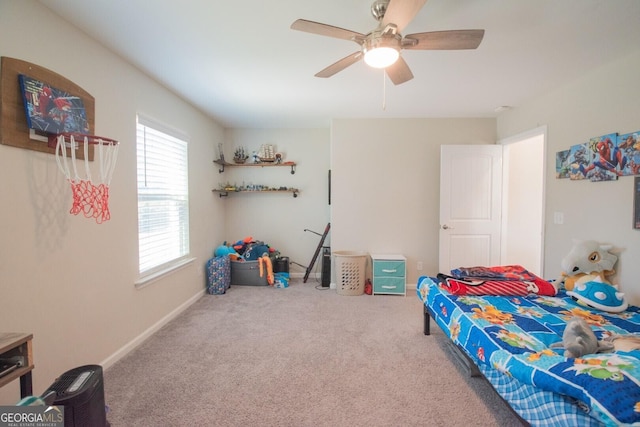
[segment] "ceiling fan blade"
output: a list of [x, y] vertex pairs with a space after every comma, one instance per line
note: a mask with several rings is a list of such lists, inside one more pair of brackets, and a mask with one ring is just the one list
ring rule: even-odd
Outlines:
[[424, 5], [427, 0], [390, 0], [382, 20], [382, 28], [389, 24], [396, 24], [398, 32], [402, 32], [405, 27], [410, 23]]
[[[403, 49], [416, 50], [448, 50], [471, 49], [476, 49], [482, 41], [484, 34], [484, 30], [451, 30], [447, 31], [426, 32], [407, 35], [403, 40]], [[414, 44], [411, 44], [414, 40], [418, 42]]]
[[393, 64], [385, 69], [386, 73], [394, 84], [394, 85], [398, 85], [413, 79], [413, 75], [409, 67], [402, 57], [399, 57], [397, 61]]
[[354, 41], [358, 42], [359, 39], [364, 39], [365, 35], [357, 32], [333, 26], [303, 19], [298, 19], [291, 24], [291, 29], [320, 35]]
[[362, 51], [357, 51], [343, 58], [331, 65], [322, 70], [314, 75], [317, 77], [328, 78], [341, 71], [358, 61], [362, 55]]

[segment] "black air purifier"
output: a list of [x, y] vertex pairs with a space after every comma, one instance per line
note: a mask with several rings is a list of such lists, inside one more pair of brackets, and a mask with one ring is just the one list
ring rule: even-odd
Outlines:
[[52, 405], [64, 407], [64, 427], [110, 427], [106, 417], [103, 375], [102, 367], [98, 365], [85, 365], [68, 371], [61, 375], [45, 392], [42, 396], [56, 392]]
[[331, 255], [329, 247], [323, 247], [322, 259], [321, 282], [322, 287], [329, 287], [331, 278]]
[[279, 257], [274, 261], [273, 265], [273, 269], [274, 273], [281, 273], [279, 272], [289, 273], [289, 258], [287, 257]]

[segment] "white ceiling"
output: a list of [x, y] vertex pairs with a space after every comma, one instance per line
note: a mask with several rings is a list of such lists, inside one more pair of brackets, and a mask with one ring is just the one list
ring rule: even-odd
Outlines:
[[402, 51], [403, 56], [416, 77], [396, 87], [380, 71], [369, 68], [361, 61], [328, 79], [314, 77], [315, 73], [359, 48], [354, 42], [290, 30], [291, 23], [299, 17], [363, 33], [371, 31], [378, 25], [370, 13], [371, 0], [243, 0], [39, 0], [46, 6], [185, 98], [226, 127], [237, 128], [281, 128], [328, 127], [331, 118], [495, 117], [497, 106], [517, 107], [532, 97], [572, 80], [587, 70], [638, 50], [640, 41], [640, 0], [429, 0], [403, 33], [461, 29], [485, 29], [485, 37], [477, 50], [447, 51]]

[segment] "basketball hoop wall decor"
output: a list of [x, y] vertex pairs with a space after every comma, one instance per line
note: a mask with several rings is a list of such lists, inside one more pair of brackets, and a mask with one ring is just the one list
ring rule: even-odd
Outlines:
[[[76, 215], [81, 213], [88, 218], [94, 218], [98, 225], [110, 219], [110, 213], [108, 204], [109, 194], [109, 187], [117, 159], [119, 145], [117, 141], [99, 136], [68, 133], [49, 136], [51, 142], [56, 141], [56, 160], [58, 167], [71, 185], [73, 202], [70, 213]], [[84, 152], [84, 175], [79, 174], [76, 159], [76, 152]], [[93, 164], [93, 172], [89, 160], [88, 150], [91, 145], [95, 146], [95, 160]], [[71, 156], [67, 156], [68, 150]]]
[[58, 167], [71, 186], [73, 200], [70, 213], [76, 215], [82, 213], [85, 217], [94, 219], [99, 224], [110, 219], [109, 201], [109, 187], [117, 159], [118, 141], [94, 135], [95, 101], [91, 95], [73, 82], [56, 73], [34, 64], [3, 56], [0, 61], [0, 144], [54, 154]]

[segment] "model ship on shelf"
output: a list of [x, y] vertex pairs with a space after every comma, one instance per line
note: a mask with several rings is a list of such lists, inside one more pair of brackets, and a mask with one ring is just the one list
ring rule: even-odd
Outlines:
[[274, 162], [276, 159], [275, 155], [275, 151], [272, 144], [262, 144], [257, 154], [260, 161], [265, 162]]
[[246, 154], [244, 147], [240, 147], [235, 150], [234, 155], [234, 162], [237, 164], [244, 164], [246, 160], [250, 157]]

